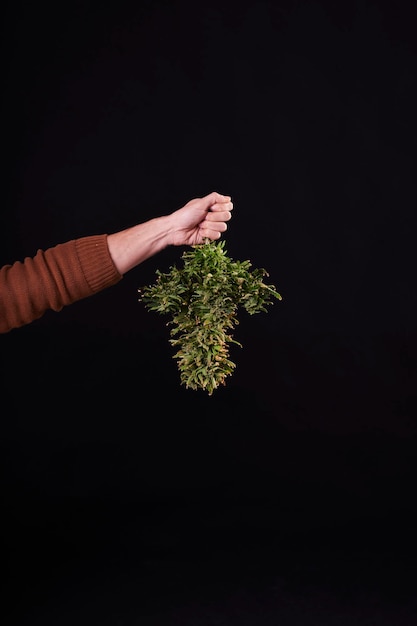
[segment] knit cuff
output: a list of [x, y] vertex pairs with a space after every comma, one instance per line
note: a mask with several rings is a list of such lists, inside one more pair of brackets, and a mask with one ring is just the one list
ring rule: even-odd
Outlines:
[[118, 271], [110, 255], [107, 240], [107, 234], [85, 237], [75, 240], [75, 244], [76, 250], [82, 271], [87, 282], [93, 293], [100, 291], [115, 284], [121, 280], [122, 276]]

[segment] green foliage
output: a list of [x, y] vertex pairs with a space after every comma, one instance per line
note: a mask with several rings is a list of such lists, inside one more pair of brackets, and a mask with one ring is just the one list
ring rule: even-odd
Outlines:
[[274, 286], [264, 281], [268, 274], [264, 268], [251, 270], [251, 261], [234, 261], [227, 254], [224, 240], [216, 242], [206, 239], [204, 243], [193, 247], [182, 255], [183, 265], [182, 270], [173, 265], [168, 273], [156, 272], [157, 278], [155, 283], [138, 290], [140, 294], [139, 301], [143, 301], [148, 310], [171, 316], [170, 342], [177, 350], [173, 357], [177, 360], [181, 383], [191, 389], [204, 389], [210, 396], [216, 388], [225, 384], [225, 379], [233, 373], [236, 364], [230, 360], [229, 348], [232, 343], [242, 347], [240, 343], [233, 339], [233, 330], [238, 323], [237, 312], [239, 305], [251, 315], [267, 310], [267, 306], [275, 299], [283, 299]]

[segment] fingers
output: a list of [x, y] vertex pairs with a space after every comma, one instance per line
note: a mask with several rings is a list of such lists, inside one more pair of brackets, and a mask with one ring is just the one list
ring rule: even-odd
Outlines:
[[213, 192], [204, 197], [203, 199], [207, 202], [207, 205], [211, 207], [211, 206], [216, 204], [219, 203], [219, 204], [227, 202], [231, 202], [231, 198], [230, 196], [221, 194], [217, 192]]
[[212, 230], [206, 229], [202, 229], [200, 233], [201, 237], [201, 241], [203, 242], [205, 238], [209, 238], [211, 240], [216, 240], [220, 239], [222, 233], [219, 231]]
[[211, 205], [206, 215], [203, 226], [206, 236], [213, 240], [219, 239], [223, 233], [227, 230], [227, 222], [231, 219], [233, 207], [233, 203], [230, 196], [225, 196], [214, 192], [208, 196], [213, 200], [215, 200]]
[[213, 211], [209, 211], [204, 219], [208, 222], [216, 222], [214, 223], [226, 222], [230, 220], [232, 216], [231, 209], [225, 210], [222, 208], [218, 208]]
[[204, 227], [208, 230], [210, 230], [224, 232], [226, 231], [228, 227], [226, 222], [225, 221], [221, 221], [211, 222], [209, 220], [205, 220]]
[[220, 238], [222, 233], [226, 232], [227, 228], [228, 228], [226, 223], [222, 221], [223, 222], [210, 222], [207, 220], [205, 220], [201, 227], [201, 233], [203, 237], [207, 237], [213, 240], [216, 240]]
[[207, 238], [214, 240], [218, 240], [228, 227], [227, 222], [231, 219], [233, 207], [233, 203], [230, 196], [224, 195], [217, 192], [213, 192], [199, 199], [200, 205], [201, 207], [201, 202], [205, 208], [205, 215], [204, 219], [200, 225], [200, 235], [202, 239]]
[[215, 212], [221, 211], [222, 212], [228, 212], [230, 213], [233, 209], [233, 202], [229, 201], [225, 201], [223, 202], [219, 202], [213, 203], [210, 207], [210, 211]]
[[[204, 204], [207, 210], [214, 212], [221, 211], [232, 211], [233, 207], [233, 203], [230, 196], [220, 194], [217, 192], [213, 192], [200, 199]], [[230, 219], [230, 215], [229, 217], [226, 219]]]

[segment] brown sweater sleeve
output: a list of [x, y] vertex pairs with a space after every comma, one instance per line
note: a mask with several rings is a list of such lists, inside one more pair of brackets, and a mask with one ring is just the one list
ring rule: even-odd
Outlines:
[[18, 261], [11, 265], [5, 265], [0, 270], [0, 332], [4, 333], [29, 323], [40, 317], [49, 309], [59, 311], [65, 306], [92, 295], [120, 281], [122, 277], [115, 266], [110, 255], [107, 243], [107, 235], [96, 235], [73, 240], [58, 245], [45, 251], [39, 250], [33, 258], [25, 258], [23, 262]]

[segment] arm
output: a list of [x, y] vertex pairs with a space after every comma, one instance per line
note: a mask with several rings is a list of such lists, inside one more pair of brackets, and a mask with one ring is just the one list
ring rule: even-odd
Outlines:
[[108, 236], [108, 244], [111, 256], [119, 272], [123, 274], [168, 246], [194, 245], [202, 243], [206, 237], [213, 240], [221, 238], [221, 234], [227, 230], [227, 223], [230, 219], [233, 206], [230, 197], [214, 192], [204, 197], [191, 200], [183, 207], [168, 215], [156, 218]]
[[113, 234], [86, 237], [60, 244], [45, 251], [39, 250], [35, 257], [1, 267], [0, 272], [0, 332], [4, 333], [29, 323], [40, 317], [48, 310], [60, 311], [63, 307], [94, 294], [119, 282], [124, 274], [169, 245], [191, 245], [202, 243], [205, 238], [218, 239], [227, 227], [226, 222], [230, 219], [233, 206], [229, 197], [214, 192], [204, 197], [192, 200], [183, 207], [168, 215], [156, 218]]
[[27, 257], [23, 261], [4, 266], [0, 270], [0, 332], [4, 333], [29, 323], [39, 318], [48, 310], [59, 311], [65, 306], [82, 299], [118, 282], [122, 278], [114, 264], [109, 252], [106, 235], [81, 238], [58, 245], [45, 251], [39, 250], [33, 258]]

